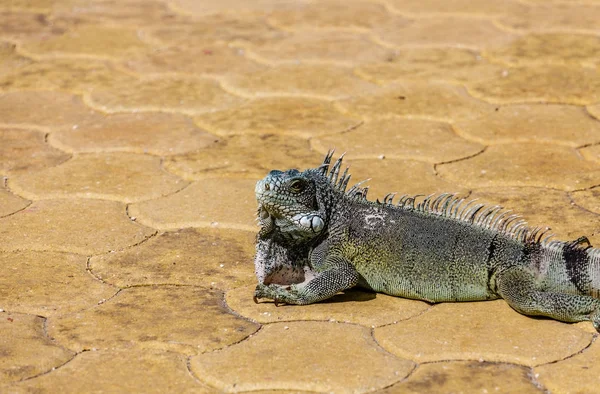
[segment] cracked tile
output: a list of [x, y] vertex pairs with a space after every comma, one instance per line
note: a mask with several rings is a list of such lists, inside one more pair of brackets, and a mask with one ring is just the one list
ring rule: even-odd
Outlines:
[[335, 102], [346, 112], [366, 118], [399, 116], [409, 118], [422, 118], [431, 120], [451, 122], [461, 120], [477, 118], [493, 111], [494, 107], [491, 105], [473, 98], [467, 94], [464, 88], [438, 83], [414, 82], [402, 82], [359, 96]]
[[522, 12], [525, 6], [519, 2], [510, 0], [499, 3], [482, 0], [456, 0], [449, 2], [442, 0], [424, 0], [417, 2], [409, 0], [387, 0], [387, 4], [391, 6], [396, 12], [413, 16], [421, 16], [425, 15], [432, 16], [460, 15], [487, 18], [500, 16], [506, 14], [513, 14]]
[[154, 230], [132, 222], [126, 214], [124, 205], [116, 202], [86, 199], [70, 199], [68, 200], [50, 200], [36, 201], [25, 209], [13, 215], [0, 219], [0, 240], [1, 250], [9, 251], [14, 250], [62, 251], [87, 255], [104, 253], [137, 244], [153, 234]]
[[35, 315], [46, 316], [69, 313], [97, 305], [101, 301], [110, 297], [118, 291], [113, 287], [102, 283], [90, 275], [86, 269], [86, 256], [51, 252], [18, 251], [8, 253], [0, 251], [0, 261], [3, 268], [3, 273], [0, 277], [0, 294], [3, 294], [0, 306], [7, 310]]
[[244, 99], [225, 92], [215, 80], [192, 78], [153, 78], [153, 79], [137, 81], [124, 86], [100, 90], [94, 90], [88, 97], [89, 104], [105, 112], [113, 113], [120, 112], [154, 111], [159, 112], [178, 112], [190, 114], [195, 114], [223, 109], [243, 103]]
[[[48, 21], [46, 16], [37, 10], [32, 10], [33, 12], [26, 12], [16, 9], [13, 11], [1, 11], [2, 6], [0, 3], [0, 39], [19, 40], [46, 40], [64, 33], [64, 29], [54, 26]], [[31, 4], [35, 3], [39, 5], [39, 1], [34, 2], [23, 0], [25, 2]]]
[[[589, 345], [593, 335], [580, 329], [575, 326], [549, 319], [535, 319], [520, 314], [512, 309], [502, 300], [494, 301], [466, 303], [444, 303], [437, 305], [429, 311], [417, 317], [391, 325], [374, 329], [375, 340], [384, 348], [393, 354], [420, 362], [463, 360], [481, 360], [495, 362], [506, 362], [529, 366], [535, 366], [559, 360], [576, 353]], [[532, 332], [536, 332], [536, 340], [532, 342], [531, 337]]]
[[512, 68], [500, 77], [488, 80], [479, 81], [469, 85], [468, 89], [471, 94], [486, 101], [497, 103], [515, 104], [521, 102], [540, 102], [583, 105], [600, 101], [600, 71], [578, 67], [553, 66], [545, 65], [546, 66]]
[[596, 4], [587, 4], [572, 2], [567, 2], [550, 4], [546, 3], [524, 8], [520, 13], [499, 18], [498, 22], [511, 29], [522, 31], [551, 31], [574, 32], [585, 32], [598, 33], [600, 29], [598, 22], [600, 18], [600, 5]]
[[6, 216], [18, 211], [24, 208], [30, 204], [30, 202], [12, 193], [6, 188], [4, 184], [4, 180], [0, 176], [0, 217]]
[[24, 173], [11, 177], [11, 187], [18, 193], [27, 198], [34, 200], [75, 197], [80, 198], [94, 198], [119, 201], [127, 203], [158, 198], [173, 193], [187, 186], [187, 182], [162, 170], [160, 157], [127, 153], [86, 153], [76, 155], [70, 160], [60, 165], [35, 172]]
[[475, 51], [457, 48], [403, 48], [397, 50], [394, 54], [384, 61], [365, 64], [355, 69], [356, 73], [363, 78], [381, 84], [386, 84], [403, 80], [410, 80], [438, 81], [461, 84], [494, 77], [502, 72], [503, 67], [488, 62]]
[[[330, 134], [312, 139], [311, 144], [317, 151], [326, 152], [332, 145], [343, 152], [351, 152], [351, 157], [358, 159], [375, 159], [381, 156], [392, 159], [408, 159], [426, 161], [433, 163], [450, 161], [474, 155], [483, 150], [484, 146], [477, 143], [470, 142], [455, 135], [450, 124], [417, 119], [411, 119], [389, 118], [366, 121], [363, 125], [347, 132], [339, 134]], [[431, 144], [432, 140], [440, 143]]]
[[195, 117], [195, 121], [203, 128], [218, 135], [227, 135], [247, 133], [262, 134], [267, 134], [283, 132], [302, 137], [309, 137], [327, 132], [343, 131], [359, 123], [356, 119], [352, 118], [337, 111], [331, 103], [326, 101], [306, 98], [298, 98], [280, 97], [255, 99], [235, 108], [205, 114]]
[[219, 178], [220, 179], [204, 179], [194, 183], [176, 194], [154, 200], [131, 204], [129, 208], [130, 215], [135, 216], [138, 222], [147, 223], [152, 227], [164, 230], [187, 227], [220, 227], [252, 231], [256, 231], [255, 217], [256, 203], [254, 194], [255, 180], [247, 180]]
[[3, 334], [0, 339], [0, 381], [13, 382], [32, 377], [60, 366], [68, 361], [73, 357], [74, 353], [57, 345], [45, 335], [43, 327], [45, 319], [38, 316], [4, 312], [0, 314], [0, 330]]
[[[297, 390], [355, 392], [363, 392], [385, 387], [407, 376], [414, 367], [413, 362], [393, 357], [379, 348], [366, 328], [353, 325], [319, 322], [291, 322], [265, 325], [258, 334], [241, 343], [218, 352], [207, 353], [191, 358], [191, 371], [200, 379], [222, 391], [269, 390]], [[336, 348], [335, 352], [324, 352], [320, 350]], [[339, 371], [354, 371], [351, 373], [339, 373]]]
[[[300, 169], [313, 168], [322, 162], [323, 155], [310, 149], [308, 141], [304, 139], [274, 134], [254, 135], [242, 134], [228, 137], [220, 138], [218, 142], [208, 148], [182, 155], [168, 157], [163, 164], [167, 170], [187, 180], [198, 180], [218, 176], [257, 179], [263, 178], [268, 172], [274, 169], [281, 169], [296, 168]], [[238, 154], [245, 151], [243, 155]]]
[[90, 261], [90, 266], [93, 273], [104, 281], [120, 287], [161, 284], [196, 285], [213, 288], [227, 289], [255, 282], [253, 259], [255, 251], [255, 232], [224, 229], [185, 229], [163, 233], [133, 248], [118, 252], [94, 257]]
[[585, 109], [577, 106], [538, 104], [516, 105], [501, 106], [495, 111], [478, 119], [455, 123], [454, 128], [459, 134], [472, 141], [476, 141], [485, 145], [522, 142], [527, 143], [550, 143], [576, 147], [586, 144], [600, 142], [600, 123], [589, 116]]
[[[16, 53], [15, 48], [15, 44], [7, 43], [0, 41], [0, 77], [11, 72], [16, 69], [22, 68], [32, 63], [31, 60], [21, 56]], [[1, 19], [1, 12], [0, 17]]]
[[368, 327], [380, 326], [411, 318], [420, 314], [431, 307], [424, 302], [355, 290], [346, 291], [333, 297], [329, 300], [314, 304], [300, 306], [288, 305], [277, 307], [269, 300], [261, 300], [260, 304], [255, 304], [253, 300], [254, 291], [256, 284], [228, 291], [225, 298], [228, 306], [237, 313], [260, 323], [270, 323], [288, 321], [314, 320], [333, 321], [358, 324]]
[[0, 128], [0, 174], [25, 173], [31, 174], [41, 169], [57, 165], [69, 159], [71, 155], [50, 146], [45, 141], [45, 136], [42, 132], [23, 129], [5, 128]]
[[49, 318], [47, 325], [49, 335], [70, 348], [79, 350], [92, 348], [105, 349], [150, 349], [170, 351], [187, 354], [194, 354], [211, 351], [236, 343], [252, 334], [259, 328], [258, 324], [252, 323], [228, 313], [222, 305], [222, 293], [205, 288], [169, 286], [125, 288], [117, 295], [98, 307], [77, 313]]

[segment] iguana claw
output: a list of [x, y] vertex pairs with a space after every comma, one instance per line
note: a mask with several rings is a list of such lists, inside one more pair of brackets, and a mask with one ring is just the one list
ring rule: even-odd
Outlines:
[[257, 304], [259, 303], [258, 298], [255, 294], [253, 297], [253, 300], [256, 305]]

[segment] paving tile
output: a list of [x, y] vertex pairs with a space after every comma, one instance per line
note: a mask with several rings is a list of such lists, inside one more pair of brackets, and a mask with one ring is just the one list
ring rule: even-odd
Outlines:
[[59, 387], [62, 393], [103, 392], [123, 392], [164, 393], [168, 392], [191, 393], [208, 393], [212, 391], [198, 383], [187, 371], [186, 360], [185, 356], [176, 353], [147, 350], [143, 351], [128, 349], [127, 351], [117, 350], [95, 351], [87, 351], [77, 355], [72, 361], [49, 374], [44, 375], [18, 384], [12, 387], [10, 393], [50, 393]]
[[600, 121], [600, 104], [596, 104], [598, 105], [593, 105], [589, 106], [586, 108], [591, 115], [596, 119]]
[[530, 377], [530, 368], [509, 364], [500, 363], [455, 361], [453, 362], [442, 362], [423, 364], [418, 367], [407, 379], [384, 390], [376, 392], [380, 394], [395, 393], [415, 394], [428, 392], [443, 393], [460, 393], [469, 394], [492, 393], [544, 393], [541, 389], [535, 386]]
[[45, 319], [37, 316], [6, 312], [0, 312], [0, 331], [3, 333], [0, 338], [0, 381], [13, 382], [32, 377], [58, 367], [67, 362], [73, 357], [74, 353], [59, 346], [52, 341], [45, 335], [43, 326]]
[[227, 312], [222, 305], [222, 293], [205, 288], [181, 286], [153, 286], [124, 289], [114, 297], [98, 307], [77, 313], [49, 318], [47, 328], [49, 335], [67, 347], [79, 351], [92, 348], [103, 349], [128, 349], [135, 348], [174, 351], [179, 353], [194, 354], [215, 350], [238, 342], [252, 334], [259, 328], [258, 324], [252, 323]]
[[410, 118], [419, 118], [449, 122], [480, 117], [494, 110], [494, 106], [475, 99], [468, 95], [463, 88], [440, 83], [412, 82], [401, 82], [360, 96], [338, 101], [338, 106], [343, 110], [355, 115], [359, 115], [365, 118], [400, 116]]
[[51, 11], [54, 6], [62, 0], [38, 0], [34, 1], [26, 0], [10, 0], [0, 5], [0, 9], [4, 8], [10, 10], [24, 10], [30, 12], [44, 12]]
[[316, 65], [302, 64], [296, 65], [280, 65], [261, 72], [241, 74], [228, 78], [223, 82], [227, 90], [246, 97], [276, 96], [303, 96], [320, 98], [332, 100], [352, 95], [358, 95], [372, 89], [377, 86], [355, 76], [350, 68], [324, 64]]
[[597, 22], [600, 17], [600, 4], [587, 4], [575, 2], [565, 2], [550, 4], [546, 2], [543, 4], [539, 4], [523, 9], [522, 12], [500, 18], [496, 21], [509, 28], [519, 31], [552, 31], [575, 32], [588, 32], [597, 33], [600, 29], [600, 27]]
[[531, 143], [550, 143], [574, 147], [600, 142], [600, 122], [594, 119], [582, 108], [577, 106], [537, 104], [499, 106], [497, 110], [477, 119], [457, 123], [453, 125], [458, 134], [470, 140], [488, 145], [495, 144], [524, 142]]
[[69, 159], [71, 155], [50, 146], [45, 141], [45, 134], [41, 132], [32, 130], [11, 128], [0, 128], [0, 174], [23, 173], [32, 173], [43, 168], [57, 165]]
[[30, 202], [12, 193], [6, 188], [4, 179], [0, 177], [0, 217], [4, 217], [20, 210], [28, 206]]
[[358, 124], [358, 120], [338, 112], [330, 102], [314, 99], [304, 98], [280, 97], [278, 98], [269, 98], [255, 99], [235, 108], [205, 114], [195, 117], [196, 123], [202, 128], [219, 135], [229, 135], [246, 133], [261, 134], [270, 134], [276, 132], [282, 132], [299, 137], [309, 137], [327, 132], [343, 131]]
[[105, 253], [112, 250], [117, 250], [137, 244], [153, 234], [154, 230], [132, 222], [126, 214], [124, 205], [116, 202], [86, 199], [69, 199], [67, 200], [50, 200], [36, 201], [25, 209], [13, 215], [0, 219], [0, 240], [1, 250], [7, 251], [18, 250], [57, 251], [69, 252], [88, 255], [93, 254]]
[[189, 13], [193, 15], [215, 14], [232, 10], [233, 9], [240, 13], [245, 12], [266, 12], [281, 7], [286, 7], [292, 4], [301, 3], [308, 3], [308, 0], [256, 0], [251, 2], [235, 0], [224, 0], [216, 2], [212, 1], [208, 2], [192, 0], [170, 0], [170, 4], [176, 9], [181, 12]]
[[600, 384], [600, 347], [597, 341], [582, 352], [567, 359], [558, 362], [540, 366], [534, 369], [534, 375], [550, 392], [577, 393], [590, 393], [596, 391]]
[[[402, 379], [410, 373], [415, 365], [409, 361], [396, 358], [383, 351], [376, 345], [367, 329], [359, 326], [324, 322], [291, 322], [266, 325], [258, 334], [241, 343], [218, 352], [202, 354], [191, 359], [191, 370], [201, 380], [222, 391], [269, 390], [298, 390], [352, 392], [364, 392], [384, 387]], [[332, 349], [336, 351], [323, 352], [322, 349]], [[352, 373], [339, 373], [339, 371], [352, 371]]]
[[[46, 15], [37, 12], [39, 10], [27, 11], [23, 11], [15, 8], [13, 11], [8, 10], [2, 11], [3, 6], [0, 3], [0, 39], [17, 40], [38, 40], [47, 39], [64, 33], [63, 29], [53, 26], [47, 19]], [[24, 0], [23, 2], [33, 5], [34, 2]], [[38, 4], [41, 2], [37, 1], [34, 3]]]
[[513, 186], [533, 186], [553, 188], [565, 190], [572, 190], [585, 188], [600, 184], [600, 166], [596, 163], [589, 162], [581, 158], [574, 149], [562, 146], [546, 144], [516, 143], [490, 146], [481, 154], [466, 160], [452, 163], [442, 164], [437, 168], [441, 176], [449, 181], [453, 181], [468, 187]]
[[576, 204], [581, 207], [597, 214], [600, 214], [600, 190], [597, 186], [593, 188], [584, 190], [576, 191], [569, 193], [569, 195]]
[[373, 31], [382, 42], [400, 47], [421, 46], [435, 47], [444, 46], [450, 46], [477, 50], [503, 44], [514, 39], [515, 35], [499, 29], [489, 20], [449, 16], [443, 17], [416, 19], [413, 23], [399, 29], [394, 20], [376, 27]]
[[311, 321], [319, 320], [324, 321], [333, 321], [358, 324], [369, 327], [380, 326], [411, 318], [420, 314], [427, 310], [430, 306], [423, 302], [356, 290], [345, 291], [324, 302], [301, 306], [287, 305], [276, 307], [273, 302], [262, 300], [259, 304], [255, 304], [253, 300], [254, 291], [256, 284], [250, 286], [238, 288], [226, 292], [226, 301], [228, 306], [237, 313], [260, 323], [267, 323], [304, 320]]
[[120, 287], [127, 287], [141, 285], [162, 284], [196, 285], [214, 288], [227, 289], [255, 282], [253, 259], [255, 251], [255, 232], [223, 229], [183, 229], [158, 235], [134, 248], [119, 252], [93, 257], [90, 261], [90, 267], [93, 273], [104, 281]]
[[0, 277], [0, 293], [2, 297], [0, 307], [6, 310], [34, 315], [45, 316], [68, 313], [84, 309], [93, 306], [114, 295], [117, 290], [112, 286], [105, 284], [94, 278], [86, 271], [86, 256], [51, 252], [18, 251], [16, 252], [0, 252], [0, 261], [3, 268], [3, 273]]
[[131, 204], [129, 208], [129, 215], [136, 217], [137, 221], [162, 230], [166, 230], [187, 227], [220, 227], [251, 231], [256, 231], [255, 217], [256, 203], [254, 194], [255, 180], [217, 178], [219, 179], [204, 179], [193, 183], [178, 193], [169, 196], [154, 200]]
[[85, 198], [97, 198], [107, 200], [121, 201], [126, 203], [157, 198], [174, 193], [188, 185], [186, 181], [165, 172], [161, 167], [161, 158], [152, 156], [126, 153], [92, 153], [76, 155], [70, 160], [60, 165], [35, 172], [22, 173], [11, 178], [11, 188], [24, 197], [34, 200], [72, 197]]
[[[488, 188], [475, 190], [470, 197], [477, 198], [483, 203], [493, 205], [501, 205], [517, 214], [523, 215], [524, 219], [533, 227], [540, 226], [548, 226], [552, 228], [552, 233], [556, 234], [559, 240], [574, 240], [583, 235], [588, 236], [593, 243], [600, 243], [600, 234], [598, 230], [598, 215], [586, 210], [590, 208], [588, 198], [578, 193], [568, 193], [561, 191], [543, 188], [522, 188], [502, 187], [500, 188]], [[583, 209], [572, 203], [571, 199], [578, 203]]]
[[4, 42], [0, 42], [0, 77], [16, 69], [24, 67], [32, 63], [31, 60], [21, 56], [17, 54], [15, 48], [16, 48], [15, 44], [8, 43]]
[[363, 125], [347, 132], [317, 137], [311, 141], [312, 147], [321, 152], [325, 152], [334, 145], [338, 150], [351, 152], [351, 157], [357, 159], [375, 159], [381, 156], [392, 159], [404, 159], [425, 161], [434, 163], [454, 160], [474, 155], [482, 151], [485, 146], [467, 141], [455, 135], [450, 124], [418, 119], [389, 118], [366, 121]]
[[580, 67], [552, 66], [521, 67], [512, 68], [501, 76], [493, 79], [480, 81], [468, 85], [469, 93], [477, 97], [490, 102], [512, 104], [528, 102], [537, 102], [584, 105], [600, 101], [600, 71]]
[[509, 0], [501, 3], [491, 2], [484, 0], [457, 0], [450, 2], [442, 0], [427, 0], [416, 2], [409, 0], [386, 0], [386, 3], [396, 12], [413, 16], [437, 16], [458, 15], [488, 18], [500, 16], [506, 14], [513, 14], [522, 12], [525, 7], [521, 2]]
[[[528, 366], [534, 366], [562, 359], [576, 353], [590, 344], [593, 335], [572, 325], [548, 319], [535, 319], [520, 314], [512, 309], [502, 300], [495, 301], [466, 303], [446, 303], [440, 304], [423, 314], [411, 319], [375, 329], [374, 337], [379, 344], [393, 354], [420, 362], [462, 360], [479, 360], [495, 362], [508, 362]], [[530, 340], [532, 333], [536, 333], [535, 341]]]
[[538, 33], [523, 36], [504, 47], [494, 49], [484, 54], [490, 59], [514, 66], [533, 65], [538, 64], [543, 65], [548, 64], [569, 65], [576, 66], [580, 65], [593, 67], [600, 63], [598, 55], [600, 51], [600, 37], [591, 35], [559, 33]]
[[381, 84], [388, 84], [396, 81], [407, 80], [439, 81], [458, 84], [492, 78], [502, 72], [504, 68], [502, 66], [490, 63], [475, 51], [458, 48], [406, 48], [398, 49], [394, 54], [384, 61], [369, 63], [362, 65], [355, 69], [355, 73], [365, 79]]
[[[164, 161], [163, 165], [165, 169], [187, 180], [196, 180], [220, 176], [228, 176], [256, 179], [263, 178], [270, 170], [294, 168], [300, 169], [313, 168], [321, 163], [324, 155], [311, 150], [307, 140], [293, 137], [274, 134], [256, 135], [243, 134], [222, 138], [209, 148], [182, 155], [171, 156]], [[243, 155], [238, 154], [245, 151]]]
[[88, 104], [102, 111], [110, 113], [121, 112], [154, 111], [161, 112], [178, 112], [190, 114], [195, 114], [227, 108], [244, 102], [244, 99], [232, 95], [222, 90], [219, 84], [213, 80], [196, 78], [155, 78], [142, 80], [123, 86], [93, 91], [88, 97]]

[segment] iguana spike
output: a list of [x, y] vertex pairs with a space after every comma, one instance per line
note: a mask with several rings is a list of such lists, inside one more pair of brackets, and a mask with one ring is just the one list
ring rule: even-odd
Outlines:
[[[549, 227], [544, 227], [546, 228], [542, 231], [541, 231], [536, 240], [537, 243], [541, 243], [542, 237], [546, 234], [551, 231], [551, 228]], [[549, 236], [553, 236], [552, 234]]]
[[361, 190], [360, 186], [365, 183], [371, 180], [371, 178], [369, 178], [359, 182], [354, 185], [348, 190], [347, 194], [354, 194], [358, 191]]
[[345, 154], [346, 153], [343, 153], [334, 164], [329, 174], [329, 179], [334, 186], [336, 185], [339, 173], [343, 158]]
[[498, 225], [501, 223], [502, 219], [508, 215], [513, 211], [510, 210], [508, 210], [503, 212], [499, 215], [489, 224], [489, 228], [492, 229], [498, 229]]
[[457, 216], [455, 216], [459, 219], [464, 219], [466, 213], [469, 209], [469, 206], [473, 204], [477, 201], [479, 201], [477, 199], [473, 199], [473, 200], [468, 201], [465, 205], [461, 207], [460, 211], [459, 211], [457, 206]]
[[449, 213], [449, 217], [453, 218], [457, 218], [457, 214], [460, 207], [463, 202], [464, 204], [465, 198], [460, 198], [462, 199], [457, 199], [453, 201], [448, 209]]
[[386, 204], [392, 205], [393, 204], [393, 200], [397, 193], [393, 192], [395, 193], [388, 193], [384, 198], [383, 202]]
[[348, 167], [346, 167], [342, 175], [339, 180], [339, 181], [336, 185], [336, 187], [338, 190], [345, 191], [345, 185], [347, 185], [348, 179], [346, 178], [349, 178], [348, 173]]
[[331, 148], [327, 153], [325, 157], [321, 166], [319, 166], [319, 170], [320, 170], [322, 175], [326, 176], [328, 172], [329, 166], [331, 162], [332, 157], [335, 151], [335, 148]]
[[439, 204], [444, 198], [448, 196], [448, 193], [443, 193], [436, 197], [431, 204], [431, 209], [432, 211], [437, 213]]
[[446, 215], [448, 207], [450, 204], [455, 198], [455, 193], [451, 194], [448, 194], [447, 198], [441, 203], [439, 204], [441, 205], [440, 212], [442, 215]]
[[397, 206], [402, 206], [402, 205], [407, 197], [409, 196], [408, 194], [404, 194], [402, 195], [401, 195], [397, 204]]

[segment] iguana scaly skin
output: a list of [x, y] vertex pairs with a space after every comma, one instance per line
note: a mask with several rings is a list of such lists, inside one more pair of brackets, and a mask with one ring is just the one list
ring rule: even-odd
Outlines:
[[309, 304], [326, 299], [345, 289], [358, 286], [391, 295], [434, 302], [487, 300], [503, 298], [517, 311], [526, 315], [541, 315], [568, 322], [591, 321], [600, 332], [600, 249], [592, 248], [585, 237], [569, 242], [550, 240], [546, 230], [528, 228], [521, 218], [498, 206], [488, 207], [447, 194], [422, 198], [402, 196], [396, 205], [392, 204], [393, 195], [386, 196], [382, 202], [366, 200], [367, 189], [358, 184], [345, 191], [350, 177], [346, 171], [340, 176], [341, 156], [330, 169], [332, 151], [319, 168], [305, 170], [272, 171], [256, 185], [260, 229], [257, 239], [255, 264], [258, 281], [254, 299], [267, 298], [287, 304]]

